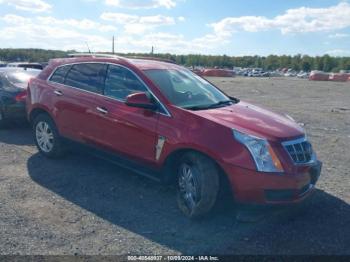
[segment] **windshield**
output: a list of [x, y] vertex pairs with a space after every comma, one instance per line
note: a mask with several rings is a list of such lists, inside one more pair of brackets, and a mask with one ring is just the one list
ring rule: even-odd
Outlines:
[[145, 70], [144, 73], [152, 80], [171, 103], [181, 108], [197, 110], [206, 109], [213, 107], [219, 107], [232, 104], [232, 100], [211, 84], [190, 71], [185, 69], [174, 69], [170, 70], [164, 69], [154, 69], [150, 70]]

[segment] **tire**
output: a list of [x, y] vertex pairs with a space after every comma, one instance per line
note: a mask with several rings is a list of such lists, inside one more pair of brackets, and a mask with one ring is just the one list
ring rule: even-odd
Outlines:
[[3, 128], [5, 125], [5, 121], [6, 121], [4, 117], [4, 115], [0, 107], [0, 128]]
[[35, 143], [40, 153], [49, 158], [61, 158], [64, 154], [64, 149], [63, 145], [62, 140], [57, 130], [57, 128], [54, 122], [49, 115], [45, 114], [40, 114], [34, 119], [33, 124], [33, 132]]
[[219, 190], [219, 171], [215, 163], [209, 158], [201, 154], [194, 152], [189, 152], [182, 156], [178, 164], [177, 172], [178, 176], [177, 191], [177, 201], [179, 209], [190, 219], [194, 219], [202, 217], [210, 212], [213, 208], [216, 202]]

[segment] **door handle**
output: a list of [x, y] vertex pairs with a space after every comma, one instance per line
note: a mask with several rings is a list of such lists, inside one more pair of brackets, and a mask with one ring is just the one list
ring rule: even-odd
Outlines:
[[63, 92], [58, 90], [55, 90], [54, 93], [55, 94], [58, 96], [63, 96]]
[[96, 110], [101, 113], [103, 114], [107, 114], [108, 112], [108, 110], [104, 108], [100, 107], [97, 107]]

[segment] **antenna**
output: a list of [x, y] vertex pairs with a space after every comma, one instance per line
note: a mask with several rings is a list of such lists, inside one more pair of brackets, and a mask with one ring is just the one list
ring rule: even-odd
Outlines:
[[87, 46], [89, 54], [90, 53], [91, 55], [91, 51], [89, 47], [88, 42], [85, 42]]

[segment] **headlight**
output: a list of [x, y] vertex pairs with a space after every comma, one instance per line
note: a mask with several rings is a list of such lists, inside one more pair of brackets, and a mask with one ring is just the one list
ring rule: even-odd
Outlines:
[[258, 171], [263, 172], [274, 172], [278, 173], [283, 172], [283, 168], [277, 156], [270, 145], [267, 140], [248, 135], [237, 131], [233, 129], [234, 138], [241, 143], [247, 147], [251, 154], [255, 162]]

